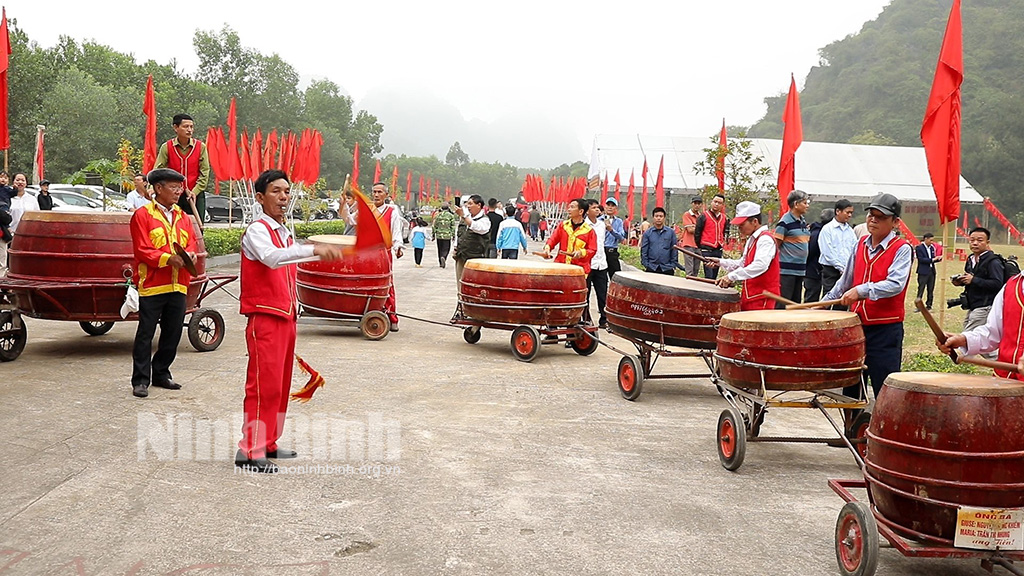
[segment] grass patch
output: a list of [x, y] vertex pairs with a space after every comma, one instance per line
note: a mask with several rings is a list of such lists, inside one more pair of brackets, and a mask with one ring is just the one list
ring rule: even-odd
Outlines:
[[[240, 252], [240, 240], [245, 228], [206, 228], [203, 235], [208, 255], [212, 257]], [[295, 223], [295, 236], [300, 239], [319, 234], [343, 234], [346, 224], [341, 220], [325, 221], [301, 222]]]

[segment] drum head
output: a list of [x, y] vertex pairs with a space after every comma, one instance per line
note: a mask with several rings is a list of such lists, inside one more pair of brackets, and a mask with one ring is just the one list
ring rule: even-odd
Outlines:
[[848, 327], [860, 324], [860, 320], [856, 313], [845, 311], [817, 310], [756, 310], [729, 313], [722, 317], [721, 326], [733, 329], [775, 331], [791, 331], [814, 330]]
[[308, 238], [309, 241], [315, 243], [328, 244], [340, 246], [354, 246], [356, 242], [356, 237], [352, 235], [323, 234], [321, 235], [313, 235]]
[[583, 267], [568, 264], [549, 262], [528, 260], [494, 259], [478, 258], [467, 261], [465, 270], [475, 270], [498, 273], [517, 274], [551, 275], [572, 276], [584, 276]]
[[733, 289], [722, 288], [716, 285], [680, 277], [644, 272], [618, 272], [613, 275], [611, 282], [620, 284], [626, 287], [675, 296], [686, 296], [702, 300], [732, 302], [740, 302], [740, 293]]
[[930, 394], [962, 396], [1001, 397], [1011, 397], [1024, 396], [1024, 382], [991, 376], [948, 373], [916, 372], [900, 372], [891, 374], [886, 380], [885, 385], [889, 387]]

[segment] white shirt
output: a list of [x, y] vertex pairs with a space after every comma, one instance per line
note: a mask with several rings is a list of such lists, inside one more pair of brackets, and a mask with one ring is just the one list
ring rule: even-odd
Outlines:
[[[313, 256], [314, 250], [314, 244], [300, 244], [296, 243], [288, 246], [290, 233], [286, 226], [264, 214], [248, 226], [242, 238], [241, 244], [243, 255], [251, 260], [256, 260], [273, 269], [281, 267], [281, 262], [295, 259]], [[277, 235], [281, 243], [286, 248], [279, 248], [275, 246], [268, 230], [260, 221], [267, 222]]]
[[587, 222], [594, 229], [597, 239], [597, 250], [591, 261], [591, 266], [592, 270], [606, 270], [608, 267], [607, 257], [604, 251], [604, 243], [607, 230], [602, 218], [597, 222], [591, 221], [588, 217]]
[[830, 266], [837, 269], [842, 273], [845, 269], [856, 247], [858, 236], [848, 223], [841, 223], [834, 219], [822, 227], [818, 238], [820, 252], [819, 263], [824, 266]]
[[15, 234], [19, 223], [24, 213], [30, 211], [39, 211], [40, 209], [36, 198], [26, 192], [20, 196], [13, 197], [10, 202], [10, 213], [12, 217], [12, 221], [9, 227], [11, 234]]
[[386, 203], [381, 206], [376, 208], [383, 217], [385, 211], [390, 207], [389, 226], [391, 231], [392, 241], [392, 251], [395, 255], [399, 249], [403, 247], [402, 224], [402, 217], [399, 209], [396, 205]]
[[126, 196], [127, 200], [133, 211], [144, 206], [151, 202], [151, 200], [144, 197], [138, 191], [133, 189]]
[[[721, 268], [729, 272], [726, 277], [731, 281], [736, 282], [757, 277], [764, 273], [768, 268], [776, 255], [776, 244], [773, 235], [765, 232], [769, 228], [765, 225], [757, 229], [746, 241], [741, 259], [720, 259]], [[753, 240], [757, 239], [755, 259], [748, 265], [743, 267], [744, 259], [753, 246]]]

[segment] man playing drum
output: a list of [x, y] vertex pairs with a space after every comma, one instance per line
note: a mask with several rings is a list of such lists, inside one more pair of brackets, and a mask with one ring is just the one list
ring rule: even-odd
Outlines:
[[1024, 380], [1024, 336], [1021, 329], [1024, 321], [1024, 275], [1018, 274], [1009, 279], [1006, 284], [998, 293], [993, 302], [985, 324], [958, 334], [947, 333], [945, 342], [937, 343], [940, 350], [947, 354], [955, 348], [960, 355], [986, 354], [994, 351], [998, 351], [997, 361], [1019, 365], [1018, 372], [1010, 373], [999, 370], [995, 370], [996, 376]]
[[[900, 371], [904, 331], [905, 297], [911, 270], [913, 249], [907, 241], [896, 235], [897, 222], [901, 213], [901, 203], [893, 194], [883, 193], [875, 197], [867, 208], [868, 235], [858, 241], [855, 250], [837, 283], [822, 300], [842, 299], [842, 304], [860, 316], [865, 336], [866, 371], [876, 398], [889, 374]], [[859, 385], [843, 389], [846, 396], [859, 396]]]
[[555, 262], [578, 265], [584, 269], [585, 274], [589, 274], [591, 270], [591, 260], [597, 252], [597, 237], [592, 227], [585, 221], [584, 214], [589, 205], [588, 201], [582, 198], [571, 200], [568, 206], [568, 212], [569, 218], [554, 229], [545, 244], [543, 252], [545, 257], [549, 257], [551, 250], [557, 248], [560, 252], [555, 258]]
[[753, 202], [745, 201], [737, 204], [736, 217], [731, 220], [731, 224], [738, 226], [741, 234], [747, 236], [741, 259], [708, 258], [709, 264], [723, 268], [728, 273], [717, 281], [718, 286], [727, 288], [742, 280], [741, 310], [763, 310], [775, 308], [774, 300], [769, 299], [762, 294], [767, 291], [778, 295], [780, 283], [780, 267], [775, 239], [767, 226], [762, 224], [763, 218], [760, 206]]
[[317, 255], [323, 260], [334, 260], [342, 257], [339, 247], [322, 244], [294, 244], [285, 223], [285, 215], [290, 199], [290, 184], [285, 172], [278, 170], [267, 170], [254, 181], [255, 201], [263, 207], [262, 216], [249, 225], [242, 238], [240, 310], [248, 318], [245, 333], [248, 355], [248, 363], [245, 386], [243, 435], [235, 459], [235, 466], [255, 472], [274, 473], [278, 468], [267, 458], [295, 458], [297, 452], [278, 448], [277, 442], [283, 429], [292, 375], [298, 308], [296, 286], [296, 264], [282, 265], [285, 261]]

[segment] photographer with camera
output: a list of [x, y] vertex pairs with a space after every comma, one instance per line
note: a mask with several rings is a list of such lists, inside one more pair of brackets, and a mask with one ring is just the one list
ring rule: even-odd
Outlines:
[[1004, 286], [1004, 268], [1002, 258], [989, 249], [990, 231], [982, 227], [975, 227], [970, 231], [969, 240], [970, 249], [972, 253], [965, 266], [965, 273], [951, 278], [952, 285], [964, 287], [964, 291], [959, 298], [947, 301], [947, 307], [962, 306], [968, 313], [964, 321], [964, 331], [966, 332], [985, 324], [995, 297]]

